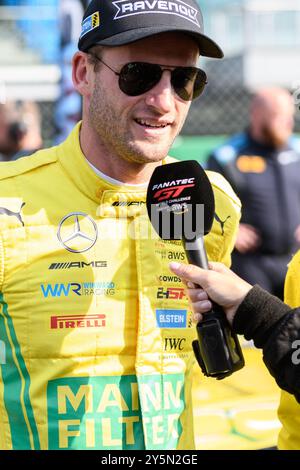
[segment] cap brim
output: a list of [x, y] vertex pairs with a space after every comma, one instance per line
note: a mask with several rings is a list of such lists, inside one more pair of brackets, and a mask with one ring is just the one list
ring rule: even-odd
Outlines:
[[213, 58], [223, 58], [224, 56], [223, 52], [219, 46], [212, 40], [208, 37], [202, 34], [193, 31], [175, 27], [171, 29], [167, 28], [164, 26], [150, 26], [152, 27], [140, 28], [137, 30], [130, 30], [120, 33], [114, 35], [108, 38], [94, 43], [93, 45], [114, 46], [119, 46], [131, 43], [147, 37], [165, 32], [180, 32], [185, 33], [194, 38], [199, 45], [200, 55], [203, 56]]

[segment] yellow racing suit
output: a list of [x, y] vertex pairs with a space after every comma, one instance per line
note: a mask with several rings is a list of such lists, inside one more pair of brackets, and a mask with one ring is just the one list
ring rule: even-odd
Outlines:
[[[282, 391], [280, 404], [278, 414], [280, 420], [283, 426], [279, 435], [278, 445], [279, 449], [288, 450], [300, 450], [300, 436], [299, 432], [300, 428], [300, 405], [297, 401], [294, 396], [285, 391]], [[285, 301], [290, 307], [295, 308], [299, 307], [300, 303], [300, 251], [298, 251], [291, 261], [286, 278], [285, 287]]]
[[[145, 190], [132, 186], [114, 184], [98, 176], [88, 164], [81, 150], [79, 140], [80, 122], [64, 143], [11, 163], [0, 165], [0, 283], [1, 287], [0, 342], [0, 449], [194, 449], [194, 443], [191, 395], [193, 356], [192, 347], [195, 331], [183, 284], [167, 269], [171, 260], [186, 261], [181, 242], [165, 242], [157, 238], [148, 220], [145, 205]], [[216, 200], [216, 216], [211, 233], [204, 238], [209, 258], [229, 265], [240, 214], [240, 204], [230, 187], [220, 175], [209, 173]]]

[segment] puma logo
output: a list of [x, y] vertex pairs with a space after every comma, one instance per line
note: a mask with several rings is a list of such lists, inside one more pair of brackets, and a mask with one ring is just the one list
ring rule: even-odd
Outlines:
[[17, 218], [24, 227], [24, 223], [21, 216], [21, 211], [23, 207], [25, 204], [25, 202], [23, 203], [22, 204], [19, 212], [15, 212], [3, 207], [0, 207], [0, 214], [4, 214], [9, 216], [13, 216]]
[[230, 215], [226, 217], [226, 218], [223, 222], [219, 217], [215, 212], [214, 217], [219, 224], [220, 224], [222, 231], [222, 237], [224, 234], [224, 226], [226, 222], [230, 217], [231, 219], [231, 216]]

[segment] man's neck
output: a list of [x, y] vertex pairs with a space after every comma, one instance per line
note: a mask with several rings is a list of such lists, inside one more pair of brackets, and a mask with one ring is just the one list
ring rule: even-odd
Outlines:
[[80, 135], [80, 143], [82, 151], [88, 161], [97, 169], [109, 177], [127, 184], [142, 184], [148, 182], [155, 168], [161, 164], [161, 162], [142, 164], [127, 161], [115, 155], [112, 155], [97, 135], [89, 128], [87, 124], [83, 121], [81, 126]]

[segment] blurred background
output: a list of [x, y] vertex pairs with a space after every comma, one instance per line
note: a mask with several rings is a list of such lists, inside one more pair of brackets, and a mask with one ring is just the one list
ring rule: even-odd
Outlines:
[[[271, 85], [282, 86], [293, 94], [296, 113], [296, 131], [300, 131], [300, 115], [299, 111], [300, 95], [300, 0], [199, 0], [205, 20], [206, 32], [220, 44], [225, 54], [224, 60], [201, 59], [200, 65], [208, 73], [208, 85], [202, 97], [192, 104], [190, 113], [181, 135], [175, 141], [170, 154], [182, 159], [194, 159], [205, 162], [211, 150], [224, 141], [228, 135], [242, 131], [248, 126], [250, 97], [259, 87]], [[42, 146], [46, 147], [62, 141], [68, 134], [81, 115], [81, 99], [73, 90], [71, 78], [71, 58], [77, 47], [83, 13], [88, 1], [80, 0], [0, 0], [0, 103], [14, 101], [21, 104], [25, 101], [33, 102], [40, 112]], [[275, 446], [280, 425], [276, 415], [280, 391], [262, 363], [261, 354], [247, 343], [244, 350], [248, 366], [230, 378], [220, 382], [204, 379], [197, 368], [194, 392], [196, 437], [197, 448], [210, 449], [255, 449]]]
[[[249, 100], [254, 90], [266, 85], [280, 85], [291, 91], [295, 97], [295, 106], [300, 100], [300, 55], [298, 51], [300, 43], [300, 2], [296, 0], [200, 0], [204, 16], [206, 32], [221, 45], [225, 53], [225, 60], [201, 59], [201, 66], [207, 71], [209, 83], [202, 97], [193, 104], [182, 134], [174, 144], [172, 153], [184, 159], [196, 158], [203, 162], [211, 149], [224, 140], [224, 136], [243, 130], [247, 126]], [[45, 147], [63, 140], [80, 116], [80, 98], [73, 90], [70, 73], [70, 62], [77, 45], [82, 15], [89, 0], [0, 0], [0, 102], [7, 100], [32, 100], [38, 103], [42, 119], [42, 136]], [[300, 113], [296, 113], [296, 131], [300, 131]]]

